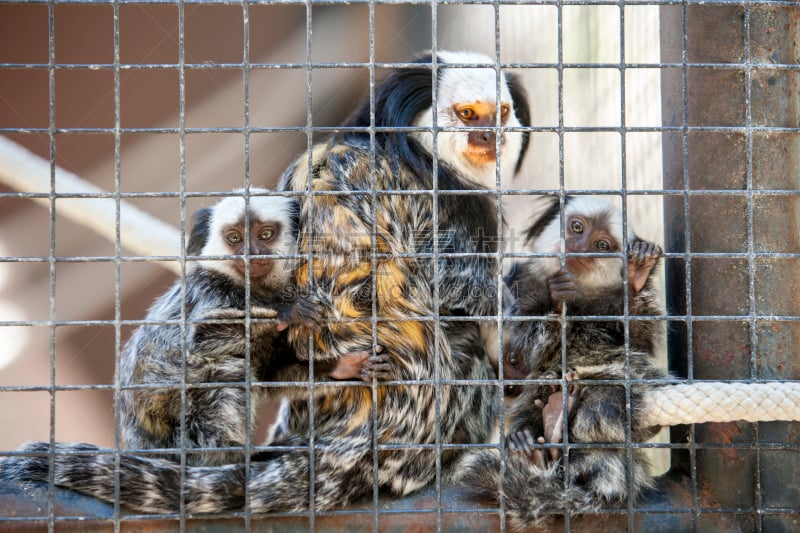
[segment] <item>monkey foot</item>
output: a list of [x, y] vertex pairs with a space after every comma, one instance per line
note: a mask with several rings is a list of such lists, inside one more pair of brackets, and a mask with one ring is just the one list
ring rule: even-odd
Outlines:
[[[564, 420], [569, 418], [575, 410], [580, 392], [580, 387], [574, 381], [578, 379], [578, 371], [572, 370], [566, 373], [567, 387], [566, 410], [564, 406], [563, 391], [559, 389], [549, 395], [546, 403], [539, 399], [535, 400], [535, 406], [542, 410], [542, 416], [544, 428], [544, 436], [540, 438], [546, 443], [563, 443]], [[552, 460], [557, 460], [561, 454], [561, 450], [553, 447], [549, 452]]]
[[541, 469], [547, 469], [550, 463], [552, 456], [552, 452], [548, 458], [547, 452], [543, 449], [535, 447], [535, 444], [545, 444], [545, 437], [539, 437], [534, 440], [532, 433], [527, 429], [512, 433], [507, 436], [507, 442], [512, 453], [518, 454], [526, 456], [532, 461], [534, 465]]

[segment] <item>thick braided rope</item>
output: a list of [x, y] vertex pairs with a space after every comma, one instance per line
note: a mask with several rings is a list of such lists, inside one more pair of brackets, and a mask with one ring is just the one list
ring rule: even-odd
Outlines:
[[639, 407], [643, 425], [647, 426], [715, 422], [747, 421], [751, 422], [782, 421], [800, 421], [800, 382], [746, 383], [699, 382], [691, 384], [668, 385], [661, 387], [657, 387], [645, 394]]

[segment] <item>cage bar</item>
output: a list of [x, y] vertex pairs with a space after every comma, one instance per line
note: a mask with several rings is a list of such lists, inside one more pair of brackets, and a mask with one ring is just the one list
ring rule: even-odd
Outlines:
[[[712, 2], [549, 0], [351, 1], [120, 1], [113, 2], [32, 0], [25, 16], [45, 15], [46, 54], [23, 56], [6, 49], [0, 57], [0, 75], [47, 74], [46, 120], [24, 124], [11, 120], [10, 107], [0, 109], [0, 134], [25, 142], [42, 135], [48, 173], [37, 170], [39, 186], [0, 191], [0, 203], [34, 199], [48, 204], [48, 245], [40, 255], [16, 253], [0, 257], [0, 265], [39, 263], [48, 266], [47, 316], [35, 321], [0, 317], [0, 327], [44, 327], [50, 331], [46, 385], [0, 384], [3, 401], [23, 405], [25, 394], [48, 393], [49, 440], [56, 441], [56, 426], [64, 411], [56, 408], [56, 397], [64, 393], [121, 389], [120, 383], [64, 384], [57, 377], [57, 332], [67, 326], [114, 326], [114, 352], [119, 355], [125, 330], [137, 322], [126, 315], [125, 266], [176, 258], [184, 273], [187, 259], [176, 251], [178, 240], [185, 243], [190, 203], [218, 196], [224, 187], [201, 188], [189, 168], [197, 152], [212, 152], [216, 144], [242, 143], [238, 155], [244, 186], [268, 180], [259, 167], [259, 154], [268, 151], [284, 164], [295, 154], [309, 149], [324, 135], [346, 130], [336, 124], [341, 117], [318, 102], [335, 101], [340, 87], [366, 80], [361, 93], [372, 95], [382, 70], [411, 66], [402, 45], [387, 52], [377, 44], [388, 12], [403, 13], [411, 26], [407, 46], [413, 50], [445, 48], [450, 10], [486, 8], [491, 14], [491, 66], [535, 75], [554, 73], [555, 109], [533, 109], [555, 115], [554, 122], [537, 121], [528, 129], [536, 142], [548, 135], [555, 137], [555, 181], [503, 184], [498, 170], [498, 190], [488, 192], [498, 204], [535, 195], [594, 194], [620, 197], [626, 223], [636, 210], [627, 201], [663, 198], [669, 369], [680, 381], [719, 380], [745, 383], [800, 378], [800, 285], [798, 216], [800, 113], [796, 40], [800, 8], [782, 1]], [[671, 453], [669, 470], [658, 479], [658, 490], [639, 501], [585, 516], [567, 516], [554, 527], [570, 531], [730, 530], [791, 531], [800, 528], [798, 423], [740, 423], [672, 427], [670, 442], [633, 443], [628, 430], [626, 449], [642, 448]], [[438, 434], [435, 482], [407, 498], [391, 499], [379, 494], [376, 472], [371, 498], [338, 511], [253, 515], [249, 510], [206, 517], [188, 516], [183, 506], [170, 516], [139, 515], [45, 483], [15, 484], [0, 480], [0, 529], [8, 530], [148, 529], [166, 531], [232, 528], [278, 531], [377, 531], [381, 530], [507, 531], [504, 506], [479, 500], [462, 487], [446, 486], [442, 476], [441, 451], [467, 446], [442, 444]], [[114, 267], [114, 311], [109, 320], [63, 320], [57, 307], [58, 264], [109, 263]], [[59, 254], [56, 231], [66, 198], [111, 202], [115, 209], [104, 214], [114, 252], [85, 256]], [[112, 77], [113, 120], [109, 123], [60, 122], [59, 74], [104, 73]], [[104, 188], [79, 182], [71, 189], [60, 184], [59, 144], [72, 136], [113, 137], [113, 181]], [[66, 8], [109, 9], [113, 55], [61, 61], [57, 44], [59, 20], [71, 20]], [[571, 92], [569, 75], [601, 72], [619, 76], [619, 123], [574, 122], [565, 103]], [[142, 75], [176, 74], [178, 122], [153, 126], [131, 121], [126, 114], [126, 82]], [[556, 40], [554, 57], [507, 60], [504, 9], [551, 9]], [[572, 134], [604, 134], [619, 139], [619, 187], [571, 182]], [[569, 10], [600, 7], [616, 13], [618, 52], [596, 61], [565, 50], [565, 24], [576, 22]], [[175, 55], [130, 62], [122, 55], [125, 17], [139, 9], [153, 19], [154, 8], [174, 16]], [[141, 153], [162, 153], [157, 145], [175, 137], [177, 181], [160, 190], [132, 190], [124, 169], [127, 138], [142, 136]], [[163, 243], [146, 242], [128, 257], [126, 220], [138, 200], [172, 200], [171, 223], [158, 222]], [[205, 7], [218, 8], [217, 17], [241, 16], [243, 43], [234, 43], [239, 55], [210, 47], [194, 49], [193, 28]], [[638, 188], [628, 167], [632, 134], [658, 134], [662, 146], [663, 186]], [[660, 18], [660, 57], [654, 63], [628, 52], [628, 7], [657, 6]], [[625, 75], [657, 68], [661, 81], [660, 124], [634, 122], [625, 107], [636, 86]], [[196, 75], [211, 77], [223, 95], [237, 94], [234, 105], [205, 94], [204, 110], [234, 108], [242, 123], [226, 124], [223, 111], [209, 124], [194, 122], [189, 103]], [[303, 89], [293, 105], [274, 105], [276, 118], [260, 112], [264, 92], [281, 85], [267, 76], [298, 75]], [[269, 25], [281, 39], [260, 35], [261, 10], [275, 9], [303, 31], [293, 36]], [[352, 19], [368, 29], [364, 42], [338, 44], [335, 29]], [[307, 451], [311, 460], [310, 501], [314, 501], [314, 431]], [[526, 257], [514, 250], [498, 251], [498, 260]], [[375, 348], [379, 321], [373, 298], [372, 329]], [[228, 159], [208, 172], [207, 182], [213, 183], [213, 173], [233, 165]], [[373, 467], [377, 470], [378, 435], [373, 436]], [[1, 2], [0, 8], [21, 8], [22, 2]], [[488, 21], [461, 16], [462, 24]], [[443, 193], [436, 188], [428, 193], [437, 202]], [[436, 418], [447, 416], [436, 401]], [[377, 385], [372, 384], [373, 405], [377, 405]], [[445, 255], [435, 243], [433, 257]], [[0, 153], [0, 167], [11, 158]], [[267, 141], [274, 134], [287, 142]], [[529, 161], [528, 172], [541, 170]], [[213, 157], [196, 157], [207, 165]], [[350, 88], [345, 99], [360, 92]], [[246, 449], [259, 448], [248, 439]], [[368, 191], [375, 206], [376, 190]]]

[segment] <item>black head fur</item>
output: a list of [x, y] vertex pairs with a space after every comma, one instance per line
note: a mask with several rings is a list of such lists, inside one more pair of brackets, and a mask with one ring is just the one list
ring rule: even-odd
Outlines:
[[[421, 67], [399, 68], [391, 72], [375, 89], [374, 127], [387, 129], [412, 126], [419, 115], [433, 106], [432, 54], [426, 54], [413, 61]], [[426, 173], [432, 173], [432, 159], [429, 153], [405, 131], [388, 131], [375, 134], [376, 145], [396, 164], [403, 162]], [[530, 112], [526, 93], [517, 76], [506, 74], [509, 91], [512, 96], [515, 113], [522, 126], [530, 126]], [[440, 161], [438, 172], [439, 186], [446, 190], [472, 188], [457, 178], [458, 174]], [[344, 122], [345, 127], [370, 127], [370, 98], [365, 98], [357, 110]], [[369, 132], [349, 132], [341, 135], [345, 144], [369, 142]], [[514, 171], [519, 172], [529, 141], [529, 132], [523, 132], [520, 154]], [[447, 65], [440, 58], [436, 64]]]
[[[531, 117], [530, 108], [526, 92], [519, 77], [511, 73], [505, 73], [506, 78], [509, 91], [512, 97], [514, 108], [514, 112], [521, 126], [527, 128], [531, 126]], [[520, 149], [520, 153], [515, 168], [515, 174], [520, 171], [528, 146], [530, 138], [530, 132], [525, 130], [522, 134], [522, 141]]]
[[[560, 216], [561, 206], [558, 198], [553, 198], [550, 206], [536, 219], [532, 223], [524, 232], [525, 240], [525, 244], [529, 244], [537, 238], [553, 220], [557, 220]], [[564, 199], [564, 207], [566, 207], [573, 197], [567, 196]]]
[[192, 229], [186, 247], [186, 256], [197, 256], [201, 255], [203, 249], [208, 241], [212, 216], [213, 216], [213, 208], [209, 207], [205, 207], [200, 209], [194, 213]]
[[[375, 107], [374, 125], [377, 128], [410, 127], [419, 114], [432, 106], [433, 81], [430, 66], [433, 57], [429, 54], [417, 59], [413, 62], [425, 66], [395, 69], [375, 89]], [[432, 170], [431, 156], [405, 131], [389, 131], [377, 133], [376, 138], [377, 147], [390, 157], [394, 163], [405, 162], [413, 168]], [[345, 121], [345, 126], [370, 127], [370, 98], [365, 98], [354, 114]], [[342, 135], [345, 143], [369, 140], [368, 132], [349, 132]]]

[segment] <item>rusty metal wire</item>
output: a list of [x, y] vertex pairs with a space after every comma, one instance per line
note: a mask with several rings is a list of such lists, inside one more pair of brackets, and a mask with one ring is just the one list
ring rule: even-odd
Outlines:
[[[49, 440], [56, 442], [56, 392], [148, 388], [121, 385], [118, 375], [108, 384], [60, 384], [56, 378], [56, 330], [65, 326], [113, 326], [117, 362], [125, 340], [123, 331], [146, 321], [123, 319], [122, 264], [176, 259], [185, 273], [189, 256], [125, 255], [120, 244], [120, 201], [131, 199], [170, 198], [179, 201], [181, 239], [186, 241], [188, 199], [224, 197], [225, 190], [198, 192], [187, 186], [186, 146], [189, 135], [236, 134], [244, 137], [244, 185], [251, 185], [251, 136], [267, 133], [303, 133], [307, 150], [322, 136], [349, 128], [314, 124], [312, 93], [314, 74], [330, 69], [357, 68], [369, 70], [369, 94], [373, 96], [380, 69], [410, 67], [410, 62], [378, 60], [375, 46], [376, 7], [401, 3], [431, 8], [431, 49], [439, 49], [439, 5], [492, 5], [496, 63], [484, 66], [500, 69], [555, 69], [558, 77], [558, 124], [525, 127], [531, 134], [555, 134], [558, 139], [558, 187], [487, 190], [500, 208], [504, 196], [587, 194], [620, 197], [627, 226], [629, 197], [658, 196], [666, 201], [665, 264], [669, 314], [651, 319], [668, 323], [671, 380], [625, 380], [629, 405], [631, 383], [673, 383], [709, 379], [745, 383], [800, 378], [797, 356], [799, 276], [797, 266], [798, 155], [776, 141], [779, 136], [798, 137], [797, 62], [780, 48], [770, 55], [763, 29], [771, 16], [789, 27], [775, 23], [776, 30], [789, 33], [798, 29], [797, 8], [779, 0], [685, 2], [681, 1], [495, 0], [409, 1], [351, 0], [347, 3], [369, 7], [369, 61], [313, 61], [312, 7], [342, 5], [341, 1], [121, 0], [113, 2], [28, 0], [48, 7], [48, 62], [0, 62], [0, 75], [21, 70], [46, 70], [48, 77], [48, 127], [14, 127], [0, 123], [0, 135], [44, 135], [49, 138], [50, 190], [39, 192], [0, 192], [0, 199], [44, 199], [49, 201], [50, 242], [47, 256], [7, 255], [0, 262], [46, 264], [49, 268], [49, 316], [39, 320], [0, 320], [0, 327], [46, 328], [50, 331], [49, 383], [45, 385], [0, 384], [1, 393], [47, 392], [50, 396]], [[797, 424], [744, 424], [674, 427], [670, 443], [632, 443], [629, 422], [625, 441], [629, 464], [636, 448], [672, 451], [672, 466], [659, 483], [660, 494], [591, 516], [593, 523], [566, 516], [564, 527], [568, 532], [601, 524], [614, 530], [640, 530], [659, 520], [670, 520], [675, 530], [742, 529], [761, 531], [790, 530], [800, 524], [796, 479], [800, 466]], [[411, 528], [422, 524], [438, 531], [475, 524], [506, 531], [504, 507], [480, 506], [443, 485], [441, 455], [444, 450], [487, 446], [444, 444], [439, 433], [435, 443], [409, 447], [437, 449], [436, 482], [421, 496], [391, 503], [379, 495], [375, 452], [372, 501], [340, 511], [283, 513], [258, 518], [246, 511], [210, 517], [218, 525], [235, 524], [250, 530], [274, 519], [280, 528], [319, 529], [348, 524], [377, 532], [388, 524]], [[158, 519], [126, 513], [116, 504], [111, 510], [71, 501], [51, 481], [38, 496], [47, 514], [26, 508], [19, 493], [0, 493], [0, 503], [8, 502], [21, 512], [0, 516], [0, 529], [46, 524], [49, 531], [84, 523], [74, 517], [88, 517], [116, 531], [138, 524], [158, 528], [171, 519], [170, 529], [192, 530], [194, 519], [182, 509]], [[58, 198], [111, 198], [118, 204], [114, 255], [60, 256], [55, 239]], [[125, 64], [120, 61], [119, 13], [121, 5], [172, 5], [178, 8], [178, 62]], [[55, 47], [56, 5], [110, 5], [114, 13], [114, 54], [112, 63], [57, 63]], [[56, 193], [56, 139], [63, 134], [112, 135], [114, 140], [114, 190], [104, 193]], [[185, 55], [185, 8], [201, 4], [242, 6], [244, 43], [241, 62], [191, 62]], [[66, 320], [56, 314], [56, 265], [60, 263], [108, 263], [114, 266], [114, 317], [107, 320]], [[180, 172], [177, 190], [132, 192], [123, 190], [121, 179], [121, 137], [130, 134], [177, 134]], [[559, 14], [556, 62], [501, 62], [499, 8], [518, 5], [553, 6]], [[234, 69], [243, 72], [244, 109], [242, 127], [186, 126], [186, 74], [212, 69]], [[110, 71], [113, 76], [114, 122], [112, 127], [65, 127], [56, 125], [56, 71]], [[122, 127], [121, 74], [135, 69], [178, 73], [179, 119], [178, 127]], [[620, 126], [571, 126], [564, 122], [564, 70], [612, 69], [620, 73]], [[564, 62], [563, 7], [590, 5], [619, 7], [619, 62]], [[275, 4], [305, 7], [305, 61], [261, 63], [249, 53], [250, 7]], [[620, 135], [621, 189], [569, 188], [565, 185], [565, 135], [573, 133], [612, 133]], [[269, 70], [299, 71], [305, 75], [305, 125], [265, 126], [250, 123], [250, 75]], [[662, 44], [675, 46], [677, 58], [663, 52], [658, 64], [625, 61], [624, 5], [662, 6]], [[626, 125], [626, 71], [654, 68], [678, 75], [662, 82], [664, 124], [657, 126]], [[626, 138], [631, 133], [654, 133], [664, 136], [664, 186], [659, 190], [629, 187]], [[744, 181], [731, 174], [716, 184], [702, 178], [714, 172], [717, 159], [704, 157], [699, 139], [713, 136], [743, 138]], [[713, 39], [715, 16], [733, 13], [741, 17], [740, 40], [718, 42], [719, 54], [698, 52], [689, 35]], [[766, 163], [779, 159], [795, 173], [774, 180]], [[733, 225], [744, 230], [744, 245], [732, 247], [726, 239]], [[119, 408], [115, 408], [115, 449], [105, 452], [120, 458]], [[314, 466], [314, 431], [308, 447], [271, 447], [275, 451], [306, 449]], [[702, 202], [714, 200], [720, 208], [715, 217], [703, 215]], [[395, 191], [391, 194], [431, 194], [435, 203], [441, 195], [459, 192], [429, 191]], [[530, 382], [522, 380], [471, 382], [492, 387]], [[272, 387], [307, 386], [313, 394], [313, 382], [268, 383]], [[500, 252], [497, 260], [531, 256], [520, 251]], [[701, 72], [721, 76], [704, 84], [692, 77]], [[373, 301], [373, 345], [377, 345], [378, 316]], [[729, 327], [746, 327], [746, 335], [732, 340]], [[725, 159], [732, 144], [710, 144]], [[732, 72], [740, 87], [726, 86], [722, 75]], [[377, 434], [372, 442], [375, 451], [403, 446], [378, 444]], [[465, 382], [435, 379], [421, 384], [459, 384]], [[310, 473], [311, 502], [317, 478], [313, 466]], [[216, 385], [181, 385], [183, 406], [187, 389]], [[795, 221], [793, 228], [774, 220], [782, 216]], [[569, 444], [571, 448], [612, 446], [601, 444]], [[267, 449], [248, 440], [246, 450]], [[460, 256], [439, 251], [436, 244], [432, 256]], [[786, 90], [777, 96], [768, 91], [773, 85]], [[377, 388], [372, 386], [373, 407], [377, 405]], [[783, 294], [787, 305], [772, 303]], [[440, 321], [438, 315], [413, 318]], [[444, 416], [437, 400], [436, 420]], [[309, 400], [312, 429], [314, 425], [313, 403]], [[515, 320], [498, 314], [491, 320]], [[355, 384], [344, 382], [328, 386], [347, 387]], [[434, 133], [454, 129], [435, 127]], [[505, 238], [501, 224], [497, 239]]]

